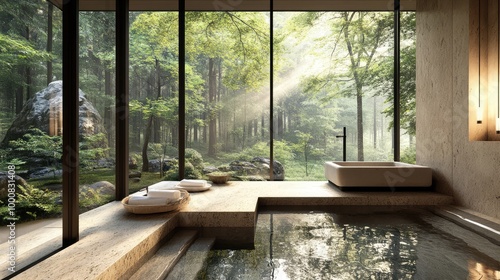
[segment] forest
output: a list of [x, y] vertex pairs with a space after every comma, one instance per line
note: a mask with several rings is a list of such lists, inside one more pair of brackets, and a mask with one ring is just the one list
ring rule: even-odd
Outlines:
[[[179, 94], [185, 94], [186, 178], [205, 178], [206, 173], [217, 171], [231, 172], [233, 180], [266, 180], [259, 172], [268, 162], [272, 137], [274, 158], [282, 169], [284, 180], [324, 180], [323, 161], [342, 159], [342, 141], [335, 136], [342, 134], [342, 127], [347, 127], [347, 160], [393, 161], [393, 113], [394, 17], [392, 12], [273, 12], [271, 29], [271, 14], [267, 12], [218, 11], [214, 12], [186, 12], [185, 45], [186, 91], [179, 93], [178, 52], [178, 12], [130, 12], [129, 78], [130, 94], [130, 166], [142, 175], [142, 181], [131, 181], [131, 186], [141, 187], [152, 181], [177, 179], [178, 144]], [[44, 190], [60, 183], [62, 144], [60, 101], [47, 101], [44, 115], [34, 117], [30, 115], [57, 89], [57, 81], [62, 80], [62, 12], [47, 2], [42, 0], [2, 1], [0, 15], [0, 164], [5, 171], [9, 165], [15, 165], [19, 175], [37, 188]], [[113, 12], [80, 12], [79, 61], [80, 72], [79, 85], [86, 101], [86, 117], [80, 120], [82, 188], [102, 180], [114, 182], [113, 169], [116, 139], [114, 134], [115, 56], [115, 18]], [[401, 12], [401, 140], [402, 161], [415, 162], [415, 12]]]

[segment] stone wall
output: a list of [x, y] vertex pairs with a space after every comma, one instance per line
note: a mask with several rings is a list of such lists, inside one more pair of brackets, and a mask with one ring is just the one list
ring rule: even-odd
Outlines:
[[477, 51], [469, 41], [470, 24], [475, 20], [470, 7], [478, 2], [474, 0], [417, 0], [417, 163], [432, 167], [437, 191], [454, 196], [456, 204], [466, 207], [492, 217], [500, 218], [500, 141], [469, 141], [469, 93], [471, 86], [469, 71], [477, 70], [477, 65], [473, 65], [474, 55]]

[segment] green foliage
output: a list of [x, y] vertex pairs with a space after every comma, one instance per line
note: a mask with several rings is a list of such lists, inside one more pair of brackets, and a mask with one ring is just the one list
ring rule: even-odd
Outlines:
[[185, 151], [185, 155], [186, 161], [192, 164], [194, 168], [199, 170], [203, 169], [203, 159], [201, 154], [197, 151], [193, 149], [189, 148], [188, 147]]
[[149, 143], [148, 146], [148, 155], [152, 157], [153, 158], [163, 158], [164, 154], [164, 148], [162, 144], [158, 143]]
[[[305, 162], [311, 165], [326, 155], [338, 155], [340, 142], [333, 138], [341, 125], [348, 126], [352, 144], [358, 139], [366, 141], [373, 134], [371, 108], [356, 104], [357, 89], [362, 89], [363, 102], [375, 95], [386, 98], [387, 106], [379, 99], [377, 113], [385, 108], [386, 117], [392, 117], [392, 38], [387, 37], [392, 31], [392, 13], [339, 12], [274, 13], [274, 53], [273, 68], [275, 94], [273, 102], [274, 120], [278, 122], [278, 114], [283, 117], [280, 132], [276, 124], [273, 132], [269, 131], [269, 82], [270, 27], [267, 13], [226, 11], [228, 12], [186, 12], [185, 108], [187, 145], [196, 148], [199, 155], [188, 159], [195, 170], [200, 170], [204, 164], [201, 155], [210, 154], [206, 159], [226, 164], [237, 159], [251, 160], [255, 156], [269, 157], [269, 133], [275, 133], [274, 158], [287, 165], [287, 178], [301, 178], [288, 172], [288, 166], [298, 167], [293, 170], [302, 173]], [[144, 142], [148, 130], [146, 121], [153, 115], [155, 132], [149, 141], [147, 152], [151, 157], [177, 156], [178, 122], [179, 111], [178, 18], [177, 12], [133, 12], [130, 16], [130, 100], [131, 148], [136, 152]], [[6, 1], [0, 8], [0, 18], [4, 26], [0, 39], [0, 91], [2, 100], [12, 100], [1, 105], [0, 130], [5, 131], [15, 115], [16, 95], [23, 91], [20, 100], [26, 100], [26, 94], [46, 85], [45, 62], [53, 59], [56, 68], [61, 68], [60, 11], [56, 12], [53, 54], [45, 54], [47, 9], [45, 1]], [[80, 72], [81, 86], [101, 114], [109, 121], [107, 113], [112, 111], [113, 103], [115, 14], [106, 12], [82, 12], [80, 19]], [[401, 127], [411, 135], [415, 133], [415, 45], [415, 13], [402, 14], [402, 88]], [[47, 165], [57, 166], [60, 162], [61, 145], [57, 142], [53, 147], [47, 137], [29, 132], [32, 138], [26, 137], [0, 155], [0, 165], [17, 160], [17, 166], [28, 162], [35, 157], [43, 157]], [[108, 156], [108, 147], [92, 145], [106, 136], [100, 135], [93, 139], [84, 139], [80, 145], [80, 159], [82, 167], [90, 167], [97, 158]], [[387, 157], [382, 150], [365, 145], [366, 159]], [[217, 134], [210, 148], [218, 154], [206, 153], [211, 134]], [[363, 129], [357, 129], [354, 124], [357, 120], [360, 107]], [[382, 46], [370, 57], [377, 38]], [[358, 152], [353, 144], [348, 147], [350, 157]], [[307, 141], [294, 130], [312, 136]], [[213, 62], [212, 78], [209, 77], [209, 61]], [[384, 126], [392, 126], [389, 120], [382, 119]], [[60, 77], [61, 70], [54, 69], [54, 75]], [[354, 134], [358, 131], [366, 134], [364, 138]], [[137, 161], [141, 165], [140, 155], [132, 155]], [[352, 55], [349, 51], [347, 40], [351, 43]], [[216, 85], [209, 89], [210, 80]], [[30, 29], [30, 37], [23, 33]]]
[[[403, 43], [400, 50], [400, 83], [401, 87], [400, 92], [400, 113], [401, 127], [408, 135], [416, 136], [416, 47], [415, 42], [416, 38], [415, 31], [415, 13], [402, 13], [401, 18], [401, 30]], [[385, 103], [387, 104], [384, 114], [392, 120], [388, 124], [388, 131], [394, 126], [393, 120], [394, 110], [394, 98], [391, 81], [393, 76], [393, 56], [384, 56], [381, 60], [377, 61], [370, 77], [371, 81], [375, 86], [374, 88], [377, 95], [386, 97]]]
[[[30, 161], [36, 158], [45, 160], [47, 166], [59, 166], [62, 155], [62, 136], [50, 136], [39, 129], [33, 128], [21, 138], [16, 140], [10, 141], [9, 145], [13, 152], [11, 153], [22, 158], [10, 158], [6, 161], [9, 162], [16, 161], [17, 164], [30, 164]], [[83, 137], [83, 139], [80, 143], [80, 162], [83, 167], [92, 167], [96, 160], [106, 157], [109, 153], [109, 148], [107, 145], [107, 139], [105, 133], [101, 133]]]
[[105, 204], [113, 200], [114, 196], [112, 195], [106, 195], [102, 194], [95, 190], [93, 189], [88, 188], [84, 189], [80, 190], [79, 198], [79, 202], [80, 212], [84, 212], [100, 206]]
[[416, 148], [414, 145], [404, 149], [401, 155], [400, 160], [402, 162], [408, 163], [411, 164], [416, 164]]
[[[17, 193], [16, 202], [15, 213], [19, 222], [51, 217], [55, 217], [61, 215], [62, 206], [56, 202], [61, 197], [58, 193], [53, 191], [36, 188], [31, 185], [24, 187], [18, 184], [16, 195]], [[6, 204], [0, 211], [3, 223], [7, 223], [9, 215]]]
[[273, 147], [274, 154], [274, 158], [284, 164], [285, 164], [293, 160], [295, 156], [290, 145], [287, 141], [281, 140], [283, 141], [274, 141], [274, 149]]
[[[219, 161], [228, 162], [235, 160], [249, 161], [256, 157], [263, 157], [268, 158], [270, 149], [268, 143], [260, 141], [250, 147], [246, 148], [242, 151], [238, 153], [226, 153], [222, 155], [219, 159]], [[276, 140], [274, 143], [274, 156], [275, 160], [279, 161], [283, 164], [287, 163], [294, 159], [295, 155], [294, 155], [292, 147], [289, 142]]]
[[160, 97], [160, 98], [153, 100], [148, 98], [143, 102], [136, 100], [130, 100], [129, 107], [130, 113], [134, 113], [142, 115], [144, 120], [148, 119], [151, 116], [169, 121], [175, 121], [177, 118], [176, 114], [178, 99], [165, 99]]
[[0, 33], [0, 77], [7, 74], [11, 71], [17, 66], [22, 65], [29, 65], [41, 61], [48, 61], [51, 57], [48, 53], [35, 49], [30, 42], [23, 38], [12, 36], [8, 36], [4, 34]]
[[20, 139], [10, 141], [9, 145], [18, 157], [19, 154], [22, 160], [29, 163], [31, 158], [40, 158], [45, 160], [48, 166], [60, 164], [60, 162], [62, 155], [62, 136], [50, 136], [37, 128], [33, 128]]
[[83, 139], [80, 143], [80, 164], [84, 167], [89, 168], [94, 166], [95, 161], [109, 156], [109, 148], [107, 144], [107, 138], [106, 134], [102, 133], [91, 135], [83, 137]]
[[[197, 169], [193, 164], [188, 161], [186, 161], [185, 166], [185, 171], [184, 178], [189, 179], [197, 179], [202, 178], [202, 175], [201, 170]], [[175, 181], [179, 180], [179, 171], [178, 164], [177, 164], [173, 166], [165, 173], [165, 176], [163, 180], [170, 181]]]
[[24, 164], [25, 162], [17, 158], [12, 158], [11, 153], [11, 149], [4, 149], [0, 148], [0, 166], [1, 170], [7, 170], [8, 165], [15, 165], [16, 167]]

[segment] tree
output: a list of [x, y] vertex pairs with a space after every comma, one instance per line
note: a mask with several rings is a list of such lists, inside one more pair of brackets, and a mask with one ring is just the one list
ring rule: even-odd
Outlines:
[[[415, 43], [416, 33], [416, 14], [411, 12], [401, 13], [401, 37], [402, 41], [400, 53], [400, 81], [401, 86], [400, 91], [401, 99], [400, 108], [401, 128], [405, 130], [410, 136], [416, 136], [416, 47]], [[388, 86], [393, 86], [387, 84], [393, 77], [393, 56], [386, 56], [376, 64], [371, 75], [371, 80], [375, 87], [377, 94], [385, 97], [385, 103], [388, 105], [384, 111], [384, 114], [393, 120], [394, 112], [394, 95], [386, 90]], [[395, 125], [392, 120], [388, 125], [389, 130]]]
[[[135, 54], [131, 62], [132, 68], [138, 68], [149, 67], [151, 76], [147, 98], [143, 102], [136, 105], [138, 109], [134, 109], [131, 105], [131, 111], [137, 111], [141, 110], [143, 116], [147, 119], [142, 148], [142, 157], [143, 161], [142, 170], [146, 172], [149, 168], [148, 149], [155, 122], [163, 118], [173, 120], [177, 106], [176, 97], [170, 90], [177, 80], [177, 57], [178, 53], [177, 38], [177, 26], [178, 22], [176, 13], [144, 13], [136, 17], [132, 25], [131, 30], [132, 43], [131, 50]], [[162, 88], [166, 85], [166, 92], [171, 92], [170, 96], [165, 97]]]
[[[7, 67], [0, 75], [0, 91], [4, 93], [5, 100], [14, 100], [13, 105], [10, 109], [17, 113], [21, 111], [25, 100], [29, 99], [37, 89], [39, 85], [45, 86], [45, 76], [42, 62], [49, 61], [49, 56], [45, 55], [45, 26], [46, 22], [44, 18], [47, 12], [47, 5], [45, 1], [39, 0], [33, 1], [23, 0], [21, 1], [3, 1], [0, 7], [0, 34], [4, 35], [3, 42], [10, 41], [16, 45], [7, 46], [5, 54], [2, 50], [2, 55], [10, 56]], [[21, 47], [17, 50], [15, 46]], [[24, 54], [23, 50], [28, 50]]]
[[357, 131], [358, 160], [364, 161], [363, 108], [363, 100], [374, 61], [381, 56], [382, 48], [390, 44], [389, 40], [392, 30], [392, 18], [390, 13], [349, 12], [332, 13], [306, 13], [298, 15], [297, 22], [299, 28], [313, 28], [316, 23], [327, 22], [330, 29], [327, 33], [316, 40], [317, 48], [330, 49], [330, 69], [326, 69], [322, 72], [311, 76], [304, 82], [304, 89], [311, 94], [316, 94], [328, 92], [323, 100], [328, 101], [338, 96], [355, 97], [357, 105], [356, 117]]
[[[198, 67], [206, 83], [208, 89], [205, 93], [206, 104], [205, 109], [205, 124], [208, 124], [208, 156], [215, 156], [217, 152], [217, 118], [222, 107], [221, 94], [226, 89], [232, 92], [244, 94], [248, 91], [257, 89], [268, 76], [269, 54], [269, 30], [263, 13], [223, 12], [191, 12], [186, 15], [187, 20], [186, 31], [186, 50], [189, 55], [189, 63], [195, 64], [199, 66], [205, 65], [205, 69]], [[241, 125], [245, 126], [249, 122], [243, 121]]]
[[[45, 24], [44, 15], [46, 14], [47, 6], [45, 2], [40, 0], [33, 1], [23, 0], [21, 1], [3, 1], [0, 10], [0, 21], [2, 25], [1, 33], [10, 36], [16, 37], [17, 40], [24, 40], [35, 49], [39, 50], [43, 50], [43, 45], [41, 45], [45, 38], [45, 32], [44, 28]], [[32, 63], [16, 65], [17, 79], [12, 80], [16, 85], [16, 111], [19, 112], [22, 108], [24, 101], [29, 99], [36, 90], [36, 86], [37, 73], [40, 69], [40, 64], [32, 61]]]

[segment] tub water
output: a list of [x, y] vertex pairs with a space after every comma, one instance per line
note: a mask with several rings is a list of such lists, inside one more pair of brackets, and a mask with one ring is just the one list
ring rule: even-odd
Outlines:
[[334, 211], [296, 212], [267, 211], [259, 214], [255, 239], [255, 250], [212, 250], [203, 272], [198, 273], [198, 279], [367, 279], [500, 279], [500, 247], [477, 235], [424, 209], [402, 210], [373, 210], [353, 214], [352, 208], [340, 208]]

